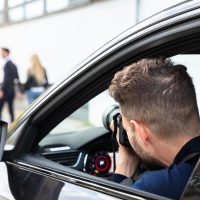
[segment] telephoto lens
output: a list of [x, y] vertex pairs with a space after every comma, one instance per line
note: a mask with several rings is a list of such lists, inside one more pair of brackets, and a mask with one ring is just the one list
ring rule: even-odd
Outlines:
[[119, 106], [117, 105], [113, 105], [109, 107], [103, 112], [102, 119], [102, 120], [104, 127], [110, 131], [111, 131], [110, 126], [110, 124], [113, 120], [113, 116], [118, 113], [119, 113]]

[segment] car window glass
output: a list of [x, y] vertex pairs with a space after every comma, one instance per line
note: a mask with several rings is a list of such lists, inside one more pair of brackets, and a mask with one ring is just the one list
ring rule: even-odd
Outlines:
[[102, 114], [105, 109], [110, 105], [116, 104], [116, 102], [109, 96], [108, 91], [105, 91], [100, 94], [89, 101], [74, 112], [60, 123], [52, 130], [51, 129], [50, 134], [69, 133], [74, 132], [81, 131], [88, 128], [97, 127], [102, 126]]
[[200, 111], [200, 81], [199, 77], [200, 71], [200, 55], [196, 54], [185, 54], [183, 55], [178, 55], [171, 57], [172, 61], [173, 61], [178, 64], [178, 63], [181, 64], [185, 65], [190, 76], [192, 77], [196, 92], [198, 107]]

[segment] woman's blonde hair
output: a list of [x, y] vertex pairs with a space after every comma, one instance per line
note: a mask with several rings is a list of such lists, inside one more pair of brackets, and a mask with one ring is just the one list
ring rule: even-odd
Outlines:
[[38, 55], [35, 54], [31, 56], [30, 61], [30, 66], [28, 72], [31, 75], [35, 77], [38, 82], [38, 83], [42, 83], [44, 81], [45, 77], [45, 72], [43, 66], [42, 66], [40, 61]]

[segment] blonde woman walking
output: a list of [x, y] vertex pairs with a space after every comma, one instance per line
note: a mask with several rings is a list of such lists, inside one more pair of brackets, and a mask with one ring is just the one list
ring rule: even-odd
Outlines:
[[25, 89], [28, 101], [29, 105], [30, 104], [38, 97], [42, 94], [48, 85], [48, 81], [46, 71], [44, 67], [42, 66], [38, 56], [35, 54], [31, 56], [30, 61], [30, 66], [28, 69], [27, 80], [25, 84]]

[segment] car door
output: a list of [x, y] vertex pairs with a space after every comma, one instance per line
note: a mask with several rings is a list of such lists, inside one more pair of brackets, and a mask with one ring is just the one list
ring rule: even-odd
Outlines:
[[[128, 188], [128, 187], [113, 183], [107, 180], [78, 171], [68, 167], [62, 166], [57, 163], [39, 156], [37, 147], [40, 141], [56, 126], [65, 118], [97, 95], [106, 90], [115, 72], [124, 66], [140, 58], [160, 56], [169, 57], [179, 54], [199, 52], [200, 33], [199, 6], [190, 2], [160, 14], [134, 28], [127, 31], [117, 38], [112, 41], [87, 59], [66, 76], [66, 79], [61, 81], [54, 86], [31, 107], [29, 109], [9, 132], [11, 135], [7, 142], [7, 150], [5, 151], [3, 160], [6, 164], [9, 182], [11, 191], [15, 199], [57, 199], [61, 198], [74, 199], [152, 199], [165, 199], [165, 198], [141, 191]], [[154, 22], [155, 18], [158, 21]]]

